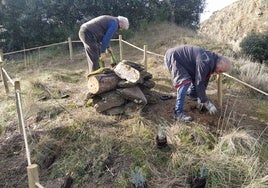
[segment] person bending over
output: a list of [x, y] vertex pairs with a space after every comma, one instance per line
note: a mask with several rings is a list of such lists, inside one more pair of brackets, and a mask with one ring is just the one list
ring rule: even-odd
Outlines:
[[80, 26], [79, 35], [79, 37], [82, 42], [83, 43], [86, 54], [88, 65], [88, 69], [89, 73], [96, 70], [100, 68], [99, 61], [104, 62], [106, 49], [110, 52], [109, 44], [111, 39], [115, 33], [119, 30], [124, 29], [128, 29], [129, 27], [129, 22], [127, 18], [122, 16], [115, 17], [113, 16], [107, 15], [103, 15], [98, 17], [97, 17], [85, 23]]
[[176, 103], [174, 110], [174, 118], [181, 121], [185, 122], [189, 122], [194, 119], [190, 116], [186, 115], [184, 112], [184, 101], [187, 94], [188, 87], [190, 87], [189, 97], [193, 100], [198, 100], [198, 104], [205, 107], [209, 112], [211, 114], [215, 114], [217, 111], [216, 107], [210, 102], [206, 94], [206, 90], [211, 74], [215, 73], [219, 74], [220, 73], [226, 72], [231, 68], [231, 63], [229, 59], [225, 57], [216, 54], [205, 49], [201, 48], [197, 46], [187, 45], [182, 45], [167, 50], [164, 57], [164, 63], [170, 73], [172, 82], [177, 91]]

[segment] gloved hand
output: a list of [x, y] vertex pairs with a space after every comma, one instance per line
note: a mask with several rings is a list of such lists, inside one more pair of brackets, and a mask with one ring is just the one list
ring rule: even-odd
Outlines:
[[214, 107], [214, 103], [213, 105], [209, 100], [208, 102], [204, 103], [204, 105], [211, 115], [212, 114], [216, 114], [217, 112], [217, 110], [215, 106]]
[[105, 53], [101, 53], [99, 60], [103, 62], [104, 62], [106, 58], [106, 54]]
[[198, 103], [197, 108], [201, 111], [202, 111], [204, 107], [208, 110], [210, 114], [216, 114], [217, 110], [215, 106], [209, 101], [205, 102], [206, 103], [201, 103], [201, 101], [198, 97], [198, 101], [197, 99]]

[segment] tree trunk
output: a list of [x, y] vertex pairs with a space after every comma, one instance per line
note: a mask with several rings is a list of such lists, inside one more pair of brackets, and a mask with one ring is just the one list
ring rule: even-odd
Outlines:
[[108, 74], [101, 74], [93, 75], [88, 78], [88, 85], [89, 93], [96, 94], [98, 94], [115, 89], [116, 88], [118, 83], [120, 79], [115, 73], [110, 73]]

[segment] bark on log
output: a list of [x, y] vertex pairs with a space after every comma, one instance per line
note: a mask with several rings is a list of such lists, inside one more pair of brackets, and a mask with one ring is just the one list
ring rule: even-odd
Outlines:
[[126, 80], [122, 80], [118, 82], [118, 87], [123, 88], [133, 87], [137, 84], [135, 84]]
[[115, 92], [117, 91], [113, 91], [105, 93], [104, 93], [100, 95], [102, 98], [102, 100], [98, 102], [94, 105], [94, 109], [95, 108], [97, 112], [103, 112], [114, 107], [120, 106], [125, 103], [125, 99], [120, 95]]
[[122, 62], [120, 62], [115, 68], [114, 70], [115, 74], [121, 78], [121, 79], [125, 79], [130, 82], [135, 83], [136, 83], [140, 80], [141, 76], [140, 78], [140, 72], [136, 69]]
[[127, 60], [122, 60], [121, 62], [130, 66], [134, 68], [140, 72], [142, 72], [144, 70], [144, 66], [135, 62], [134, 62]]
[[105, 111], [105, 114], [110, 115], [118, 115], [126, 113], [125, 112], [125, 105], [121, 105], [121, 106], [114, 107]]
[[142, 84], [141, 85], [149, 89], [153, 89], [151, 88], [155, 87], [155, 82], [151, 80], [147, 80]]
[[120, 94], [125, 98], [134, 102], [138, 104], [145, 104], [143, 105], [147, 104], [147, 100], [140, 88], [136, 86], [136, 87], [120, 89], [117, 89], [117, 93], [118, 91], [119, 93]]
[[107, 74], [101, 74], [93, 75], [88, 78], [88, 85], [89, 93], [96, 94], [104, 93], [104, 92], [112, 90], [116, 88], [118, 83], [120, 79], [115, 73], [111, 73]]

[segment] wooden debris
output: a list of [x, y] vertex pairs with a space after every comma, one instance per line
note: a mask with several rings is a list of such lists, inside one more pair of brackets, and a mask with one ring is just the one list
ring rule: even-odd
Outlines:
[[156, 98], [152, 93], [151, 89], [155, 86], [155, 82], [151, 80], [153, 75], [144, 70], [143, 66], [134, 62], [124, 60], [124, 61], [119, 62], [113, 70], [108, 68], [108, 69], [103, 68], [90, 74], [88, 78], [88, 86], [89, 92], [86, 98], [85, 102], [86, 106], [93, 106], [97, 112], [109, 115], [117, 115], [121, 114], [130, 115], [140, 113], [141, 111], [148, 103], [151, 104], [156, 102]]

